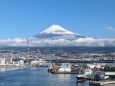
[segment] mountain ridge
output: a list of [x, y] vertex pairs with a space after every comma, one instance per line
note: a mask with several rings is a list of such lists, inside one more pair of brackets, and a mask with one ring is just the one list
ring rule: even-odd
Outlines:
[[53, 25], [51, 26], [40, 33], [34, 36], [35, 38], [46, 39], [46, 38], [49, 39], [61, 39], [59, 38], [71, 40], [79, 38], [84, 38], [86, 37], [82, 36], [81, 35], [70, 31], [58, 25]]
[[77, 34], [75, 33], [74, 33], [58, 25], [53, 25], [51, 26], [40, 33], [41, 34], [45, 34], [43, 33], [50, 34]]

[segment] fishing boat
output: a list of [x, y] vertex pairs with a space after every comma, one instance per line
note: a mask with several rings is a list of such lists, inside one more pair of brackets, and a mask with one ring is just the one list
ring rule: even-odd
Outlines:
[[92, 70], [90, 69], [85, 69], [85, 70], [84, 74], [81, 74], [81, 70], [79, 70], [79, 75], [76, 76], [78, 82], [79, 81], [83, 81], [92, 79]]
[[84, 76], [85, 79], [89, 80], [93, 79], [93, 71], [90, 69], [85, 69]]
[[85, 79], [83, 74], [79, 74], [81, 75], [77, 75], [76, 78], [77, 78], [77, 82], [81, 81], [79, 82], [84, 81], [87, 79]]
[[82, 69], [79, 70], [79, 75], [76, 76], [77, 82], [81, 81], [85, 81], [84, 74], [81, 74], [81, 71]]

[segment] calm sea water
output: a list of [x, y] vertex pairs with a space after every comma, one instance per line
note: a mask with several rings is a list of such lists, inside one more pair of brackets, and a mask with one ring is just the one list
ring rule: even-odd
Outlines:
[[0, 69], [1, 70], [0, 75], [0, 86], [89, 86], [87, 81], [83, 83], [76, 83], [76, 75], [74, 74], [51, 74], [47, 72], [47, 68], [43, 67], [37, 67], [39, 68], [34, 68], [18, 69]]
[[[74, 74], [51, 74], [47, 72], [47, 68], [41, 67], [37, 67], [39, 68], [34, 68], [18, 69], [0, 69], [0, 86], [89, 86], [89, 85], [88, 81], [81, 83], [77, 83], [76, 80], [76, 75]], [[112, 85], [105, 85], [108, 86], [115, 86], [115, 84], [110, 84]]]

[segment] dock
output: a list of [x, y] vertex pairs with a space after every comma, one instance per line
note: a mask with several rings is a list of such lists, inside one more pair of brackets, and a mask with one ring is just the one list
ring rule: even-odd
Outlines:
[[[79, 71], [78, 70], [66, 71], [60, 71], [50, 70], [49, 72], [53, 74], [79, 74]], [[84, 74], [83, 70], [82, 72], [81, 70], [81, 74]]]
[[89, 81], [89, 86], [101, 86], [109, 84], [115, 84], [115, 79], [114, 81], [110, 80], [103, 80], [101, 81]]
[[78, 72], [50, 72], [53, 74], [78, 74]]

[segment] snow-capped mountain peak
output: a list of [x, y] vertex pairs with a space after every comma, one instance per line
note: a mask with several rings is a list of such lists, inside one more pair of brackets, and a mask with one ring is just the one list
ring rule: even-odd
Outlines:
[[53, 25], [51, 26], [45, 30], [40, 33], [41, 34], [77, 34], [72, 32], [68, 30], [67, 30], [62, 27], [58, 25]]
[[34, 37], [41, 39], [62, 39], [71, 40], [79, 38], [83, 38], [85, 37], [78, 34], [72, 32], [66, 29], [65, 29], [62, 27], [58, 25], [53, 25], [43, 31], [39, 34], [35, 35]]

